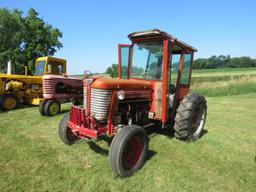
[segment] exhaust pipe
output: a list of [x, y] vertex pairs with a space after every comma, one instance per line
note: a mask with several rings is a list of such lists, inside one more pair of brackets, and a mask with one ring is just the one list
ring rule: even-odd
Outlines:
[[11, 61], [9, 60], [7, 64], [7, 74], [11, 74], [12, 72], [11, 65]]

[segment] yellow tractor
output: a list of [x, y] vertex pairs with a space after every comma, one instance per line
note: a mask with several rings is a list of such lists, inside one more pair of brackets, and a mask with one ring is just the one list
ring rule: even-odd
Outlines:
[[25, 75], [7, 74], [0, 74], [0, 110], [9, 110], [17, 108], [20, 103], [24, 103], [34, 105], [39, 105], [43, 98], [43, 90], [42, 85], [43, 79], [43, 75], [49, 74], [62, 75], [66, 75], [66, 60], [58, 58], [50, 57], [41, 57], [36, 60], [35, 66], [35, 70], [34, 75], [28, 75], [27, 70], [27, 66], [25, 66]]

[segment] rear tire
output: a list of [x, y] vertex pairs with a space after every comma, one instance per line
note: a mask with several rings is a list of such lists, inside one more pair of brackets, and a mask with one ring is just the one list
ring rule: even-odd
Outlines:
[[67, 114], [65, 114], [60, 122], [59, 126], [58, 127], [58, 133], [60, 138], [62, 142], [68, 145], [72, 145], [73, 144], [78, 140], [80, 139], [80, 138], [73, 134], [71, 130], [68, 126], [68, 122], [70, 115], [68, 112]]
[[45, 116], [44, 109], [45, 103], [46, 105], [47, 100], [42, 100], [44, 101], [40, 102], [39, 107], [39, 113], [43, 116]]
[[45, 103], [44, 110], [44, 114], [48, 116], [53, 116], [59, 113], [61, 109], [61, 106], [59, 101], [57, 100], [49, 100]]
[[126, 177], [131, 175], [135, 172], [142, 167], [145, 161], [148, 149], [148, 137], [146, 131], [141, 127], [134, 125], [129, 125], [122, 128], [113, 139], [113, 140], [110, 147], [109, 154], [109, 162], [110, 166], [113, 171], [114, 172], [121, 177]]
[[3, 99], [4, 99], [3, 95], [0, 95], [0, 110], [3, 110], [3, 106], [2, 108], [3, 104]]
[[0, 98], [0, 109], [3, 110], [11, 110], [17, 108], [19, 104], [19, 99], [13, 94], [3, 94], [5, 95], [1, 95]]
[[205, 97], [200, 95], [196, 93], [193, 93], [186, 95], [181, 102], [177, 110], [175, 118], [174, 131], [175, 129], [175, 136], [177, 139], [189, 141], [194, 141], [196, 140], [202, 135], [205, 122], [207, 114], [207, 108], [206, 101]]

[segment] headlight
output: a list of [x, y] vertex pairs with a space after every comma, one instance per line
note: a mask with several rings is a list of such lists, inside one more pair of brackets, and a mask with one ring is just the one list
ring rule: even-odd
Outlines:
[[120, 100], [124, 100], [125, 96], [125, 92], [122, 90], [121, 90], [117, 92], [117, 98]]

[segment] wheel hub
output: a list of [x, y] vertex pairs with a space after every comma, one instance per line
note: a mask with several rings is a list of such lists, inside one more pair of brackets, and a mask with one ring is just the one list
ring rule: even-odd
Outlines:
[[128, 142], [124, 150], [122, 158], [123, 164], [125, 168], [130, 169], [134, 167], [140, 159], [142, 154], [144, 145], [143, 144], [143, 140], [140, 136], [136, 135], [137, 136], [132, 137]]
[[4, 108], [9, 110], [15, 108], [16, 104], [16, 102], [15, 98], [9, 97], [5, 99], [3, 104]]
[[196, 136], [200, 133], [204, 125], [205, 119], [205, 109], [203, 107], [199, 106], [198, 107], [196, 111], [195, 111], [193, 116], [192, 119], [192, 127], [193, 135]]
[[51, 104], [49, 108], [50, 114], [54, 115], [58, 113], [59, 109], [59, 105], [56, 103], [52, 103], [52, 106]]

